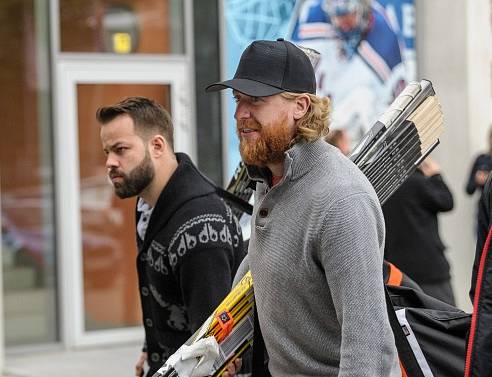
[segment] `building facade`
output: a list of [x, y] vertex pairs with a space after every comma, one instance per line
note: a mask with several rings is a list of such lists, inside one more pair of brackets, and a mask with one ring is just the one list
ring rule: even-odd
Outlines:
[[[226, 100], [218, 94], [203, 94], [204, 85], [225, 78], [223, 70], [225, 20], [221, 14], [225, 0], [5, 0], [0, 2], [0, 86], [2, 93], [0, 104], [0, 185], [3, 280], [3, 337], [6, 351], [41, 345], [60, 344], [65, 348], [131, 341], [143, 338], [135, 269], [134, 201], [116, 199], [107, 181], [95, 112], [98, 107], [113, 103], [127, 96], [140, 95], [155, 98], [170, 111], [174, 119], [176, 150], [188, 152], [203, 171], [219, 184], [228, 181], [228, 141]], [[442, 103], [446, 121], [446, 131], [435, 154], [449, 180], [457, 205], [455, 211], [443, 219], [443, 238], [447, 241], [459, 307], [470, 309], [467, 297], [474, 249], [474, 220], [475, 200], [464, 196], [464, 184], [472, 156], [486, 147], [487, 130], [491, 122], [491, 59], [490, 0], [467, 1], [415, 0], [416, 18], [417, 78], [431, 78]]]

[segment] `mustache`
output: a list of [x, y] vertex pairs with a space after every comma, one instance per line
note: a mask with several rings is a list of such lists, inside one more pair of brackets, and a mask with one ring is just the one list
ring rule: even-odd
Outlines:
[[125, 177], [125, 174], [123, 172], [116, 170], [118, 169], [113, 169], [108, 172], [108, 174], [109, 178], [124, 177]]
[[261, 124], [252, 119], [248, 119], [244, 120], [238, 120], [236, 123], [237, 131], [241, 131], [245, 129], [250, 129], [256, 131], [260, 131], [262, 128]]

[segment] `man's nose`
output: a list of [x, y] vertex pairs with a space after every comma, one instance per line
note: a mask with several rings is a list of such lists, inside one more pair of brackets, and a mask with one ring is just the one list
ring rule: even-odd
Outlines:
[[237, 120], [250, 118], [250, 112], [249, 107], [246, 103], [240, 102], [238, 102], [236, 106], [234, 117]]
[[341, 31], [347, 33], [345, 32], [349, 32], [351, 30], [351, 26], [349, 24], [345, 23], [341, 23], [339, 27], [340, 27]]
[[106, 160], [106, 168], [109, 169], [116, 167], [118, 167], [119, 164], [117, 159], [116, 159], [112, 153], [111, 153], [107, 155]]
[[348, 32], [355, 28], [356, 25], [354, 23], [352, 14], [348, 14], [340, 16], [339, 16], [336, 21], [337, 27], [343, 32]]

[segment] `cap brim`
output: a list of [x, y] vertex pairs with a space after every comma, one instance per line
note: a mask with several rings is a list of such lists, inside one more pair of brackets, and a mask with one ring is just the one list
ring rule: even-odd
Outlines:
[[220, 82], [214, 83], [206, 87], [205, 90], [207, 92], [212, 92], [230, 88], [240, 92], [249, 96], [260, 97], [264, 97], [274, 95], [285, 91], [284, 89], [278, 88], [270, 85], [255, 81], [247, 79], [233, 79]]

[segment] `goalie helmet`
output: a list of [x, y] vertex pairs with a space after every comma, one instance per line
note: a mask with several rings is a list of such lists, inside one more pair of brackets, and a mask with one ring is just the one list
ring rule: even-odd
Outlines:
[[324, 5], [324, 9], [330, 18], [331, 22], [344, 45], [344, 51], [350, 58], [355, 52], [358, 45], [369, 26], [371, 10], [371, 4], [372, 0], [325, 0]]

